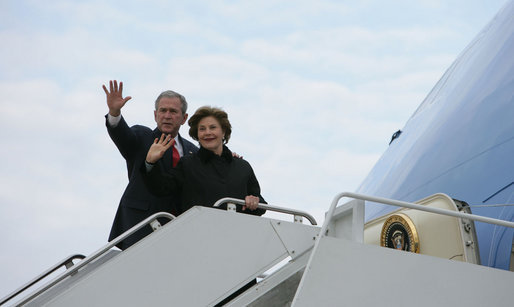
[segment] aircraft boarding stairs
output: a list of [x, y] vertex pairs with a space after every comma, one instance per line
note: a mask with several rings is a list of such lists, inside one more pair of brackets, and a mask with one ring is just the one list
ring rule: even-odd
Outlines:
[[[16, 303], [17, 306], [214, 306], [255, 279], [257, 283], [224, 306], [372, 306], [376, 305], [419, 306], [506, 306], [514, 303], [514, 294], [511, 290], [514, 280], [514, 273], [472, 264], [363, 244], [364, 214], [364, 200], [371, 201], [512, 227], [514, 223], [414, 204], [350, 193], [340, 193], [333, 201], [322, 227], [302, 224], [300, 216], [305, 217], [315, 225], [314, 219], [306, 213], [261, 204], [266, 209], [295, 215], [295, 223], [204, 207], [194, 207], [176, 218], [166, 213], [157, 214], [142, 222], [102, 248], [69, 268], [62, 274]], [[112, 249], [117, 243], [147, 224], [151, 224], [155, 231], [144, 239], [122, 252]], [[173, 220], [161, 227], [156, 217], [167, 217]], [[355, 199], [338, 207], [338, 201], [345, 196]], [[222, 199], [216, 206], [224, 202], [240, 204], [242, 200]]]

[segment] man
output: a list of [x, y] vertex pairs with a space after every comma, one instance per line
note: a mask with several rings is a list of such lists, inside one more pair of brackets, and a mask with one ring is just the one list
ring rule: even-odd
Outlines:
[[[109, 112], [106, 116], [106, 124], [109, 135], [126, 161], [129, 182], [123, 194], [110, 232], [109, 241], [114, 239], [138, 223], [155, 213], [163, 211], [178, 215], [179, 202], [179, 196], [156, 197], [148, 191], [142, 180], [139, 169], [144, 162], [147, 152], [154, 140], [164, 134], [169, 135], [176, 141], [172, 150], [168, 150], [159, 162], [162, 170], [168, 171], [175, 166], [181, 156], [194, 153], [199, 149], [194, 145], [181, 137], [178, 133], [181, 125], [185, 123], [188, 117], [187, 110], [187, 102], [183, 96], [173, 91], [164, 91], [156, 98], [154, 116], [158, 127], [152, 131], [149, 127], [138, 125], [129, 127], [122, 116], [121, 111], [126, 102], [130, 100], [131, 96], [123, 97], [123, 82], [109, 81], [110, 90], [103, 86], [106, 95]], [[151, 232], [151, 226], [146, 226], [116, 246], [123, 250], [127, 248]]]

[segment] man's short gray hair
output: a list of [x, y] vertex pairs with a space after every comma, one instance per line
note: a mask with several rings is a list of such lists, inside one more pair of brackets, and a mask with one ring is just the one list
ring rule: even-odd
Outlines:
[[155, 102], [155, 110], [158, 110], [158, 106], [160, 101], [163, 97], [172, 98], [179, 98], [179, 99], [181, 103], [181, 110], [183, 114], [186, 114], [188, 105], [186, 100], [184, 96], [176, 92], [169, 90], [162, 92], [157, 98]]

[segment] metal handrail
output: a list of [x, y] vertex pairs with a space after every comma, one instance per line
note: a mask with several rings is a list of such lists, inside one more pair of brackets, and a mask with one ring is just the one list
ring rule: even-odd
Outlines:
[[[277, 212], [288, 214], [293, 214], [291, 215], [306, 217], [304, 218], [308, 219], [312, 226], [313, 225], [317, 225], [317, 223], [315, 219], [309, 214], [303, 211], [302, 211], [286, 208], [276, 206], [272, 206], [265, 204], [259, 203], [257, 208], [259, 208]], [[233, 203], [241, 205], [245, 205], [245, 201], [241, 199], [231, 198], [223, 198], [219, 200], [212, 206], [218, 208], [221, 204], [226, 203]]]
[[79, 254], [74, 254], [76, 255], [71, 255], [62, 260], [39, 275], [32, 280], [23, 285], [19, 288], [3, 298], [0, 302], [0, 305], [2, 305], [18, 295], [38, 282], [54, 272], [58, 269], [64, 265], [67, 269], [74, 265], [73, 260], [78, 259], [84, 259], [86, 256]]
[[64, 273], [57, 277], [51, 282], [42, 287], [19, 303], [17, 303], [17, 306], [23, 305], [61, 281], [78, 271], [78, 270], [94, 260], [109, 250], [117, 244], [125, 239], [139, 230], [143, 227], [160, 217], [168, 218], [168, 219], [172, 220], [176, 218], [175, 216], [169, 213], [164, 212], [160, 212], [153, 215], [147, 218], [134, 226], [98, 250], [89, 256], [85, 258], [80, 262], [67, 270]]
[[468, 219], [503, 226], [514, 228], [514, 222], [497, 219], [466, 213], [457, 212], [439, 208], [428, 207], [413, 203], [402, 201], [384, 198], [349, 192], [343, 192], [336, 195], [333, 200], [329, 210], [326, 215], [326, 219], [319, 234], [325, 234], [333, 216], [337, 204], [341, 198], [345, 197], [367, 201], [414, 209], [433, 213]]

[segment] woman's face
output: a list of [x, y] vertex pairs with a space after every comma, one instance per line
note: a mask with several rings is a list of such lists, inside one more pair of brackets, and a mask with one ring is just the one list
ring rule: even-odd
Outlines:
[[198, 138], [200, 145], [206, 149], [213, 151], [216, 155], [221, 155], [223, 148], [223, 143], [224, 133], [222, 130], [221, 126], [216, 118], [212, 116], [208, 116], [203, 118], [199, 121], [198, 128]]

